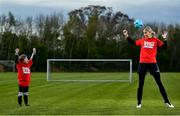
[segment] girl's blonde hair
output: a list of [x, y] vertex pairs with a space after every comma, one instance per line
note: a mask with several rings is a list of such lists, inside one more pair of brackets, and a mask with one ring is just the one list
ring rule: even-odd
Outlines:
[[152, 37], [156, 37], [156, 33], [154, 32], [150, 26], [146, 26], [143, 31], [146, 32], [150, 32], [152, 36]]

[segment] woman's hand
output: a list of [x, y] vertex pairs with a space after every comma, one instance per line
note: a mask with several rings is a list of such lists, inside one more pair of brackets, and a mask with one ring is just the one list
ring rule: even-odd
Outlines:
[[166, 31], [162, 33], [163, 40], [164, 38], [166, 41], [167, 37], [168, 31], [167, 33]]
[[125, 29], [124, 28], [123, 33], [126, 39], [129, 35], [128, 34], [128, 31]]

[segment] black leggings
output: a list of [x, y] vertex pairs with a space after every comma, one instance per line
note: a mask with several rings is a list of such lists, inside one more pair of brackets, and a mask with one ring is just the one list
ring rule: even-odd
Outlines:
[[158, 64], [146, 64], [148, 65], [144, 64], [140, 64], [138, 69], [139, 77], [139, 86], [137, 92], [137, 96], [138, 104], [141, 104], [142, 96], [143, 92], [143, 88], [145, 79], [145, 76], [147, 72], [147, 69], [149, 69], [151, 74], [151, 76], [152, 74], [159, 88], [161, 94], [163, 98], [165, 103], [170, 103], [167, 96], [166, 92], [160, 78], [160, 74], [159, 69], [157, 65]]

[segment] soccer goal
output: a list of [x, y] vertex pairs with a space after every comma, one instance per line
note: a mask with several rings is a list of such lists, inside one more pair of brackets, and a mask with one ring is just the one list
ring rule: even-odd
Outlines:
[[15, 72], [15, 61], [13, 60], [0, 60], [0, 72]]
[[87, 82], [128, 82], [132, 83], [132, 60], [130, 59], [47, 59], [47, 81], [62, 81], [67, 82], [71, 81], [76, 82], [80, 81]]

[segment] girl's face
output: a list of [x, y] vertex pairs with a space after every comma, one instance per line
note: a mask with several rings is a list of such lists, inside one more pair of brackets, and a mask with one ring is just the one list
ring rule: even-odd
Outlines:
[[28, 62], [28, 58], [26, 57], [23, 62], [27, 64]]
[[152, 38], [152, 34], [148, 31], [143, 31], [145, 39], [146, 38]]

